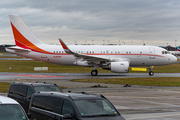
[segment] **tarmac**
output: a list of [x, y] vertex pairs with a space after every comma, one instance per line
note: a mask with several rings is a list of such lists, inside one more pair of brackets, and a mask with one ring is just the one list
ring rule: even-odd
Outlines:
[[[55, 79], [51, 78], [47, 79], [40, 78], [36, 78], [32, 77], [32, 79], [28, 79], [29, 77], [25, 79], [20, 79], [22, 77], [19, 77], [19, 79], [5, 79], [3, 80], [1, 77], [0, 81], [11, 82], [17, 81], [28, 82], [48, 82], [55, 83], [60, 86], [65, 86], [69, 88], [67, 89], [63, 89], [64, 92], [70, 91], [75, 92], [86, 92], [90, 93], [101, 94], [108, 98], [118, 110], [121, 114], [126, 120], [179, 120], [180, 118], [180, 89], [179, 87], [175, 87], [145, 86], [141, 86], [133, 85], [130, 87], [124, 87], [124, 85], [112, 84], [100, 84], [101, 87], [97, 87], [99, 85], [95, 83], [94, 83], [72, 82], [71, 79], [59, 79], [55, 78]], [[9, 75], [10, 78], [13, 77]], [[5, 95], [7, 94], [2, 94]]]

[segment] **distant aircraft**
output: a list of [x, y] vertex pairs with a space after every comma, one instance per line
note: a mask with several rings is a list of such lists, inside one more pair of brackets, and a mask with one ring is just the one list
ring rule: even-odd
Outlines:
[[176, 56], [176, 55], [179, 56], [180, 54], [180, 48], [178, 47], [177, 46], [177, 51], [169, 51], [170, 53]]
[[15, 40], [16, 46], [6, 48], [6, 51], [10, 53], [40, 61], [46, 62], [63, 65], [74, 66], [95, 67], [91, 72], [92, 77], [98, 75], [98, 68], [100, 67], [104, 69], [110, 70], [117, 73], [127, 73], [129, 70], [129, 66], [149, 66], [149, 75], [154, 75], [154, 73], [151, 66], [155, 66], [166, 65], [174, 63], [177, 61], [177, 58], [166, 50], [162, 48], [153, 46], [128, 45], [67, 45], [59, 38], [61, 45], [49, 45], [42, 42], [38, 39], [30, 29], [24, 22], [19, 15], [10, 15], [10, 21]]

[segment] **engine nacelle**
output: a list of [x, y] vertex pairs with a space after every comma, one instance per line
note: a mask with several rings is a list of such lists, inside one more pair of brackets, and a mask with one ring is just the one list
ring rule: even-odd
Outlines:
[[120, 62], [111, 62], [109, 65], [101, 67], [104, 69], [107, 69], [113, 71], [111, 72], [121, 73], [125, 73], [129, 72], [129, 62], [127, 61], [124, 61]]

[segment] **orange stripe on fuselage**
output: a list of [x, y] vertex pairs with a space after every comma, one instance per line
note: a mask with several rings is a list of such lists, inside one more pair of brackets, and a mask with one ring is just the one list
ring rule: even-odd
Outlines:
[[21, 46], [19, 46], [17, 43], [16, 45], [20, 47], [24, 48], [28, 48], [27, 47], [31, 49], [33, 51], [41, 52], [42, 54], [42, 52], [45, 53], [52, 54], [52, 53], [39, 48], [39, 47], [36, 46], [24, 37], [15, 27], [11, 22], [11, 24], [12, 28], [15, 40], [19, 42], [20, 44], [21, 42]]

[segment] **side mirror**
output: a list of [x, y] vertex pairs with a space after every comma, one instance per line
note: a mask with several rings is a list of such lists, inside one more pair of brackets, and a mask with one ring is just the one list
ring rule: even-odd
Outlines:
[[30, 118], [32, 117], [30, 113], [27, 113], [27, 117]]
[[72, 119], [74, 117], [70, 114], [64, 114], [63, 118], [66, 119]]
[[31, 96], [29, 94], [28, 99], [31, 100]]

